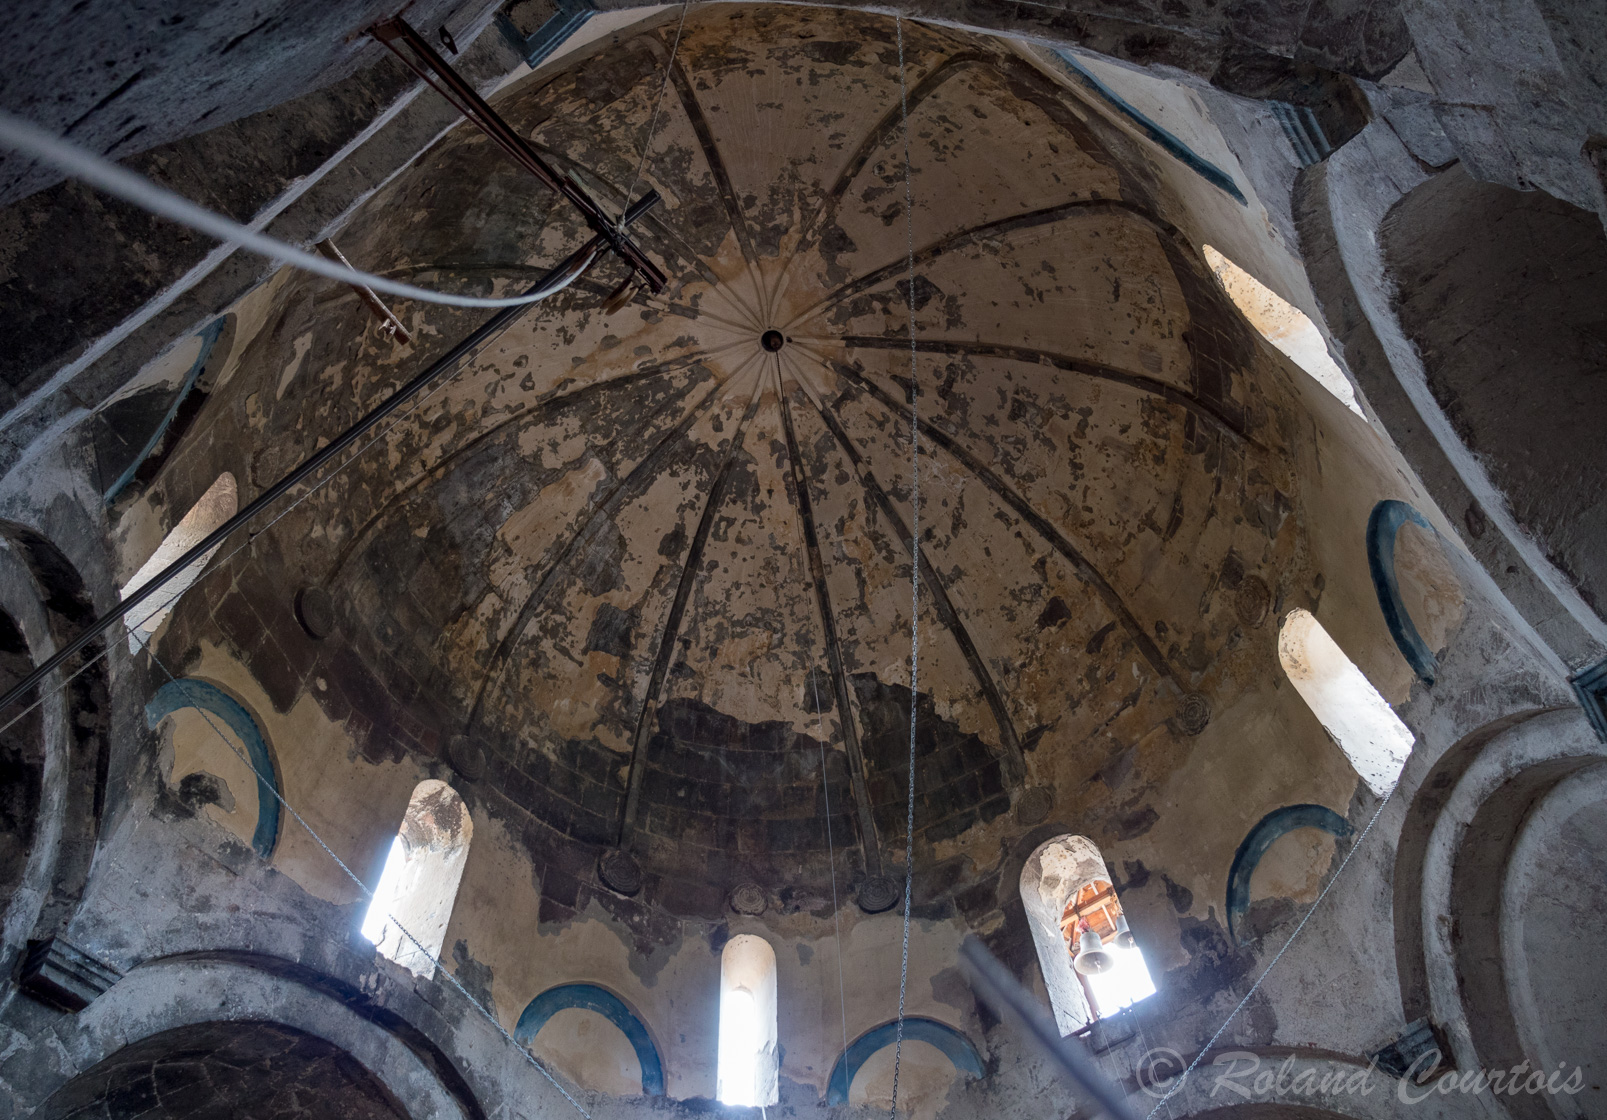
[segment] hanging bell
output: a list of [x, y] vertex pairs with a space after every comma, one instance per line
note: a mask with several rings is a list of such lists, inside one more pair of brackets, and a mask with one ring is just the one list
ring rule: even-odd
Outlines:
[[1074, 959], [1074, 968], [1083, 975], [1096, 975], [1111, 971], [1116, 966], [1116, 960], [1112, 951], [1104, 946], [1098, 934], [1091, 929], [1084, 929], [1081, 935], [1079, 950]]
[[1133, 950], [1136, 946], [1134, 938], [1124, 914], [1117, 918], [1116, 928], [1117, 932], [1114, 941], [1117, 948], [1124, 950]]

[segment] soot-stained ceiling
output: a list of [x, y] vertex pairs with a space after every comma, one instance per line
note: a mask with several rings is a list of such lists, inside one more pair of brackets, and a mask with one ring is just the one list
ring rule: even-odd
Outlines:
[[[1156, 817], [1144, 794], [1179, 762], [1232, 682], [1233, 649], [1273, 608], [1280, 568], [1298, 551], [1288, 397], [1265, 372], [1269, 359], [1219, 291], [1141, 148], [1030, 57], [979, 37], [906, 25], [913, 223], [906, 231], [898, 54], [892, 21], [855, 12], [718, 7], [689, 15], [636, 193], [655, 186], [666, 200], [638, 232], [673, 278], [665, 293], [604, 314], [614, 263], [518, 322], [389, 437], [297, 511], [293, 540], [258, 558], [284, 577], [255, 584], [326, 588], [342, 623], [315, 666], [257, 673], [280, 696], [317, 678], [319, 702], [358, 731], [372, 758], [409, 748], [455, 759], [469, 791], [589, 846], [626, 846], [651, 874], [697, 880], [715, 894], [749, 879], [823, 885], [833, 844], [840, 874], [873, 875], [902, 856], [910, 703], [912, 468], [910, 450], [910, 293], [921, 420], [917, 828], [923, 860], [986, 842], [1027, 789], [1112, 836], [1140, 834]], [[379, 335], [346, 288], [294, 279], [218, 394], [211, 422], [239, 432], [253, 486], [272, 479], [477, 323], [474, 313], [407, 307], [412, 350]], [[585, 236], [576, 216], [476, 134], [461, 129], [364, 207], [339, 240], [358, 265], [458, 290], [521, 287]], [[673, 23], [511, 90], [498, 109], [554, 163], [617, 205], [632, 182], [669, 56]]]

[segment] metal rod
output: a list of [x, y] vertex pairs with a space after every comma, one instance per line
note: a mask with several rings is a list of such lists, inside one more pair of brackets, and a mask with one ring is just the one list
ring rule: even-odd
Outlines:
[[399, 16], [371, 27], [370, 33], [515, 160], [549, 188], [565, 197], [581, 211], [592, 231], [606, 239], [610, 249], [625, 259], [632, 269], [641, 274], [653, 294], [661, 291], [668, 280], [664, 273], [643, 251], [614, 224], [585, 190], [570, 177], [558, 174], [479, 94], [415, 29]]
[[[495, 315], [328, 444], [269, 487], [243, 509], [81, 632], [0, 698], [1, 711], [24, 696], [65, 661], [156, 593], [160, 588], [264, 510], [274, 500], [318, 470], [428, 384], [527, 311], [530, 303], [506, 308]], [[547, 296], [569, 285], [597, 255], [606, 239], [598, 235], [539, 280], [525, 293], [532, 295], [547, 289]], [[652, 192], [631, 208], [624, 217], [627, 225], [653, 207], [660, 199]]]
[[[376, 318], [385, 324], [385, 330], [403, 344], [411, 344], [411, 336], [399, 319], [370, 287], [354, 283], [349, 285]], [[326, 257], [348, 268], [351, 264], [331, 239], [326, 239], [315, 244], [314, 248]]]
[[1053, 1020], [992, 955], [975, 936], [967, 936], [959, 952], [970, 967], [981, 996], [997, 1011], [1010, 1010], [1021, 1020], [1027, 1031], [1072, 1083], [1088, 1095], [1108, 1115], [1117, 1120], [1134, 1120], [1123, 1095], [1079, 1049], [1077, 1044], [1061, 1036]]

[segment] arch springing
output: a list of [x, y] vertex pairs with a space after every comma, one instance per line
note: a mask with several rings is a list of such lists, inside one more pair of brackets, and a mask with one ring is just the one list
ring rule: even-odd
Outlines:
[[419, 783], [410, 800], [400, 828], [392, 843], [360, 932], [375, 945], [378, 952], [421, 976], [431, 974], [442, 947], [472, 836], [472, 821], [460, 796], [446, 783], [432, 779]]
[[1297, 608], [1286, 615], [1279, 634], [1279, 657], [1288, 678], [1372, 792], [1382, 797], [1394, 789], [1414, 742], [1414, 736], [1370, 682], [1309, 611]]

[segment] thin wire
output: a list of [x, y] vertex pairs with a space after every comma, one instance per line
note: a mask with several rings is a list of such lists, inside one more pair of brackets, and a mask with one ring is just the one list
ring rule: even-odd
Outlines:
[[1146, 1116], [1144, 1120], [1152, 1120], [1161, 1107], [1182, 1087], [1188, 1077], [1211, 1050], [1225, 1030], [1243, 1009], [1304, 928], [1309, 920], [1341, 877], [1352, 858], [1360, 848], [1392, 797], [1396, 787], [1392, 787], [1380, 803], [1369, 822], [1345, 856], [1340, 865], [1286, 941], [1222, 1024], [1185, 1070], [1173, 1083]]
[[625, 214], [629, 211], [632, 195], [641, 178], [655, 133], [663, 98], [667, 89], [675, 62], [689, 5], [689, 0], [683, 0], [682, 7], [674, 41], [664, 72], [646, 137], [641, 150], [638, 166], [632, 181], [624, 196], [624, 207], [621, 211], [618, 228], [623, 230]]
[[[835, 864], [834, 847], [827, 768], [826, 737], [823, 714], [818, 693], [818, 675], [812, 673], [811, 680], [819, 725], [822, 777], [832, 890], [834, 928], [839, 984], [839, 1002], [842, 1021], [843, 1052], [845, 1056], [848, 1048], [848, 1035], [846, 1021], [846, 1001], [837, 888], [835, 877]], [[848, 718], [848, 713], [843, 712], [843, 718]]]
[[908, 281], [907, 299], [910, 348], [910, 443], [912, 486], [912, 524], [911, 550], [912, 562], [909, 757], [907, 792], [905, 872], [903, 907], [902, 950], [890, 1120], [896, 1120], [908, 976], [913, 859], [918, 685], [920, 556], [919, 417], [915, 328], [915, 264], [913, 230], [913, 201], [908, 116], [908, 98], [902, 19], [895, 16], [897, 39], [904, 159], [904, 178]]
[[[374, 445], [383, 440], [435, 395], [454, 381], [470, 364], [466, 355], [454, 370], [426, 392], [414, 400], [392, 422], [293, 501], [261, 528], [250, 532], [243, 542], [214, 562], [210, 559], [186, 590], [193, 588], [209, 575], [223, 568], [227, 561], [253, 544], [255, 540], [354, 463]], [[48, 695], [65, 690], [75, 679], [108, 655], [116, 643], [105, 640], [100, 651], [63, 679], [57, 687], [48, 691], [41, 681], [38, 698], [20, 710], [17, 715], [0, 728], [2, 734], [46, 701]], [[166, 606], [175, 602], [180, 595], [176, 595], [156, 606], [138, 622], [124, 627], [118, 635], [125, 638], [139, 629]]]
[[[440, 959], [423, 946], [387, 909], [386, 918], [464, 997], [511, 1044], [588, 1120], [591, 1116], [542, 1063], [507, 1031], [492, 1013], [472, 995], [442, 963]], [[266, 788], [280, 804], [304, 829], [370, 903], [375, 902], [375, 895], [278, 790], [275, 782], [256, 768], [252, 761], [227, 738], [206, 709], [197, 707], [199, 712], [220, 740], [247, 768], [259, 781], [259, 789]], [[148, 634], [140, 643], [166, 677], [183, 692], [183, 684], [150, 648]]]
[[551, 295], [551, 291], [501, 298], [484, 298], [434, 291], [352, 269], [259, 232], [198, 205], [176, 193], [9, 113], [0, 112], [0, 145], [20, 151], [125, 202], [223, 241], [282, 263], [335, 280], [410, 299], [458, 307], [499, 308], [534, 303]]

